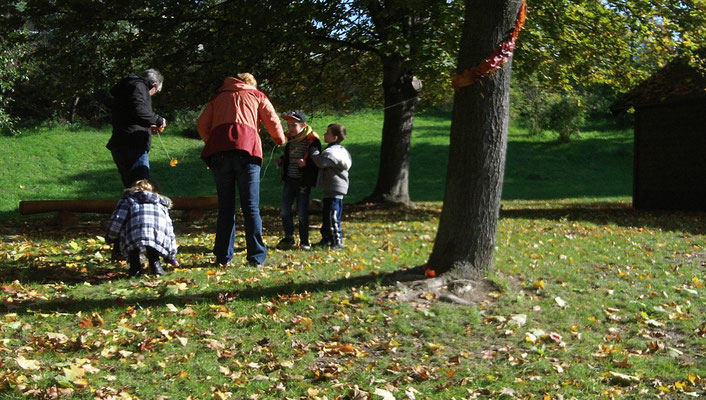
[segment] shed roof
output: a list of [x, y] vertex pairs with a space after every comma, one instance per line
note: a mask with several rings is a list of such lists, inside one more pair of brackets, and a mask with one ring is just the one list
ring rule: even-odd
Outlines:
[[699, 98], [706, 98], [706, 73], [696, 67], [689, 64], [686, 60], [677, 58], [620, 98], [610, 107], [614, 113], [626, 110], [632, 107], [661, 104]]

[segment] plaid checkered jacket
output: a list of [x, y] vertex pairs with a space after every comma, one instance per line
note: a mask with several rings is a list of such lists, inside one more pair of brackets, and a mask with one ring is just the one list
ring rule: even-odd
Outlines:
[[142, 246], [149, 246], [153, 248], [163, 256], [174, 256], [177, 252], [177, 245], [172, 223], [168, 210], [171, 203], [169, 199], [152, 192], [144, 191], [127, 191], [119, 201], [109, 223], [106, 241], [113, 244], [119, 237], [121, 254], [127, 256], [128, 252]]

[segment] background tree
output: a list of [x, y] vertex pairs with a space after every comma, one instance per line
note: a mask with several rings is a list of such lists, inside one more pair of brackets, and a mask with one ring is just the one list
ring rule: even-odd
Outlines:
[[[562, 140], [568, 140], [579, 131], [583, 118], [598, 111], [607, 114], [606, 104], [612, 103], [618, 93], [627, 90], [643, 80], [678, 55], [694, 56], [696, 50], [706, 44], [706, 5], [689, 0], [661, 0], [643, 1], [621, 0], [592, 1], [538, 0], [529, 3], [527, 25], [515, 57], [515, 70], [517, 86], [513, 85], [516, 110], [533, 134], [549, 129], [558, 132]], [[590, 100], [602, 100], [597, 104]], [[604, 106], [596, 111], [595, 106]]]
[[[419, 101], [421, 82], [431, 88], [444, 88], [451, 69], [451, 54], [457, 46], [457, 33], [461, 22], [460, 1], [422, 0], [356, 0], [352, 1], [317, 1], [317, 12], [310, 38], [339, 49], [372, 54], [379, 60], [379, 71], [369, 71], [369, 75], [382, 77], [384, 117], [377, 183], [373, 192], [366, 200], [376, 202], [410, 203], [408, 186], [409, 176], [409, 154], [415, 110]], [[442, 91], [433, 89], [428, 91], [431, 97], [437, 96]]]

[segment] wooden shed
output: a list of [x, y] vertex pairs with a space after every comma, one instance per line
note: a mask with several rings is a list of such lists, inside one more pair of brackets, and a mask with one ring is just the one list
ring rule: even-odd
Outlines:
[[631, 108], [635, 109], [634, 146], [633, 207], [638, 209], [693, 210], [706, 211], [706, 73], [682, 60], [676, 59], [618, 100], [610, 109], [615, 113], [625, 111]]

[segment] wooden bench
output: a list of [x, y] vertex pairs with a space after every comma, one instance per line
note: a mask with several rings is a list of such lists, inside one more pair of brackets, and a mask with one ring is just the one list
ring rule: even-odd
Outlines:
[[[20, 201], [19, 206], [19, 211], [23, 215], [51, 212], [57, 212], [56, 220], [58, 224], [65, 227], [75, 225], [78, 221], [75, 213], [83, 212], [94, 213], [112, 213], [117, 205], [117, 200], [80, 200], [49, 200], [27, 201]], [[185, 216], [187, 220], [193, 221], [202, 219], [205, 211], [210, 210], [214, 210], [218, 208], [218, 201], [216, 196], [203, 196], [199, 197], [183, 197], [171, 198], [172, 202], [172, 209], [186, 211]]]

